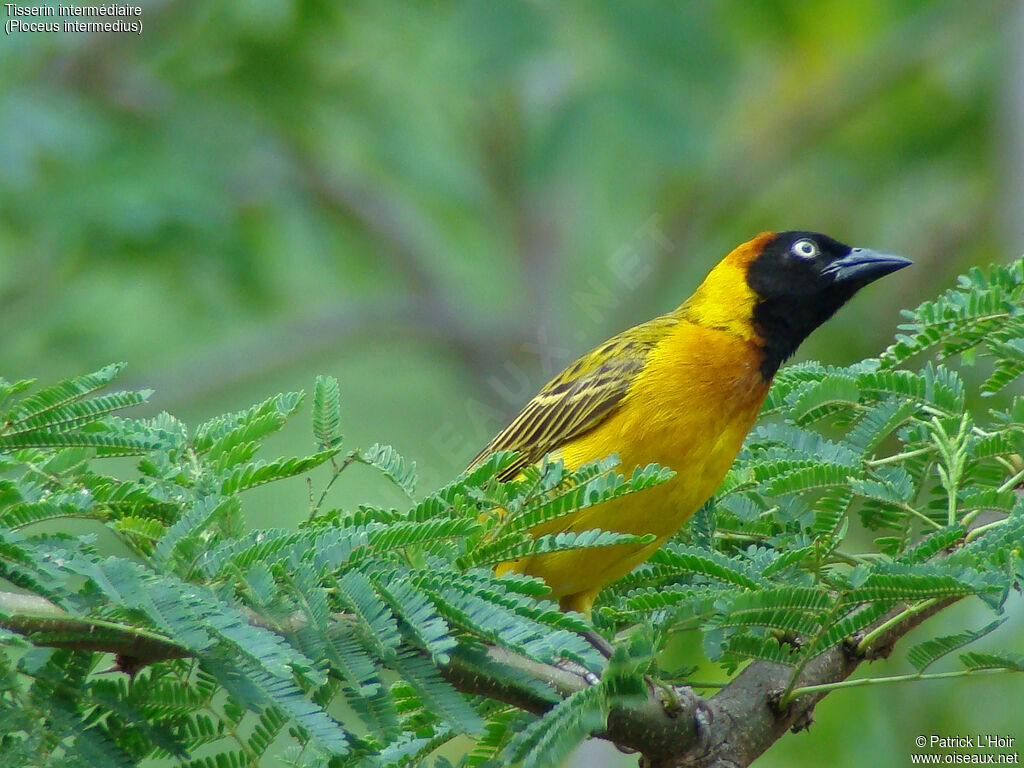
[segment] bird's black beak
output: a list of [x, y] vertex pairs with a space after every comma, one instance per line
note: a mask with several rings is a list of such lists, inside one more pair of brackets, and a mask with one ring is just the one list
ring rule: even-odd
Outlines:
[[910, 260], [900, 256], [882, 253], [867, 249], [859, 248], [853, 248], [849, 254], [831, 263], [822, 270], [822, 274], [826, 276], [832, 276], [836, 283], [848, 283], [855, 282], [863, 285], [903, 268], [912, 264]]

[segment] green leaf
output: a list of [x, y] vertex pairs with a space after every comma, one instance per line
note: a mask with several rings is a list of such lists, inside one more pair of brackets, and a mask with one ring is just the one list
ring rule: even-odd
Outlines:
[[135, 392], [117, 392], [99, 396], [86, 400], [77, 400], [48, 408], [43, 411], [21, 419], [4, 429], [4, 438], [27, 433], [48, 432], [66, 433], [98, 421], [108, 414], [146, 402], [152, 394], [152, 389]]
[[763, 407], [763, 413], [771, 413], [787, 407], [791, 406], [804, 390], [818, 381], [824, 376], [839, 369], [824, 366], [816, 360], [783, 367], [776, 375]]
[[407, 580], [399, 578], [392, 581], [386, 586], [374, 578], [374, 582], [377, 592], [385, 601], [400, 623], [402, 630], [412, 636], [418, 646], [431, 653], [437, 662], [444, 663], [448, 661], [450, 651], [457, 645], [450, 633], [450, 629], [442, 617], [438, 615], [428, 597]]
[[863, 586], [852, 588], [841, 595], [842, 604], [851, 604], [881, 601], [886, 602], [904, 601], [909, 602], [933, 598], [960, 597], [975, 594], [980, 590], [976, 584], [963, 582], [950, 575], [930, 574], [926, 575], [889, 573], [872, 573], [868, 577]]
[[686, 573], [695, 573], [720, 581], [753, 590], [761, 589], [761, 582], [742, 561], [711, 551], [700, 550], [676, 544], [670, 544], [654, 552], [649, 562]]
[[992, 622], [980, 630], [963, 632], [927, 640], [912, 647], [907, 654], [908, 661], [920, 672], [924, 672], [931, 665], [948, 654], [990, 633], [1005, 623], [1005, 618]]
[[661, 610], [672, 609], [685, 602], [692, 601], [695, 597], [707, 595], [707, 590], [674, 585], [666, 587], [649, 587], [630, 590], [621, 604], [614, 606], [615, 609], [623, 609], [647, 616]]
[[500, 752], [514, 733], [514, 727], [524, 718], [523, 713], [509, 706], [492, 714], [488, 718], [483, 736], [477, 740], [465, 759], [465, 768], [480, 768], [486, 765], [498, 765], [497, 759]]
[[864, 453], [870, 453], [886, 438], [915, 415], [919, 408], [915, 402], [896, 397], [888, 397], [865, 412], [846, 436], [846, 440]]
[[990, 652], [986, 653], [976, 652], [970, 652], [959, 656], [960, 660], [966, 668], [973, 670], [996, 669], [1002, 669], [1015, 672], [1024, 672], [1024, 658], [1021, 654], [1008, 652]]
[[862, 479], [854, 478], [850, 480], [849, 486], [857, 495], [878, 501], [899, 506], [910, 501], [917, 492], [913, 479], [909, 473], [899, 467], [880, 467], [871, 479]]
[[282, 425], [286, 419], [295, 413], [301, 405], [304, 393], [298, 392], [277, 394], [245, 410], [226, 414], [214, 418], [198, 426], [192, 442], [196, 450], [200, 452], [208, 451], [215, 442], [224, 438], [236, 429], [251, 424], [257, 423], [269, 431], [262, 434], [269, 434]]
[[654, 463], [642, 468], [637, 467], [628, 481], [617, 473], [608, 471], [591, 476], [586, 467], [574, 474], [567, 487], [561, 487], [551, 496], [544, 495], [539, 499], [526, 504], [514, 515], [510, 514], [501, 525], [502, 532], [523, 531], [578, 511], [664, 482], [674, 477], [674, 472]]
[[869, 604], [856, 607], [837, 620], [823, 627], [823, 632], [815, 637], [811, 643], [801, 651], [805, 654], [813, 655], [853, 636], [878, 622], [893, 606], [893, 602], [879, 600]]
[[337, 598], [356, 619], [364, 642], [375, 651], [379, 658], [390, 660], [401, 641], [396, 620], [387, 603], [375, 592], [372, 584], [368, 577], [358, 571], [352, 570], [343, 574], [334, 582]]
[[960, 413], [963, 409], [963, 386], [961, 381], [944, 368], [935, 368], [929, 364], [921, 374], [903, 370], [881, 370], [859, 374], [857, 381], [858, 386], [862, 391], [882, 396], [893, 396], [935, 406], [952, 413]]
[[100, 449], [108, 455], [132, 455], [145, 453], [153, 448], [153, 441], [98, 432], [65, 432], [28, 431], [9, 435], [0, 435], [0, 450], [13, 450], [29, 448], [57, 448], [84, 447]]
[[802, 389], [791, 410], [792, 417], [798, 424], [805, 425], [821, 419], [834, 413], [855, 406], [858, 402], [860, 393], [855, 379], [850, 375], [831, 374]]
[[690, 529], [693, 535], [694, 543], [699, 549], [710, 550], [714, 549], [714, 538], [716, 530], [716, 509], [713, 497], [707, 501], [694, 515], [690, 523]]
[[[1022, 303], [1022, 262], [1019, 260], [1010, 265], [993, 265], [985, 272], [975, 267], [965, 276], [961, 276], [959, 288], [947, 291], [935, 300], [925, 302], [908, 315], [912, 321], [900, 328], [908, 333], [898, 335], [896, 341], [882, 356], [883, 363], [890, 366], [935, 347], [940, 347], [943, 358], [961, 354], [980, 345], [989, 354], [999, 355], [991, 349], [993, 339], [998, 346], [1000, 331], [1009, 328], [1020, 327], [1020, 307]], [[1019, 338], [1024, 334], [1019, 331], [1015, 335]]]
[[739, 593], [729, 599], [726, 610], [729, 615], [741, 616], [745, 613], [767, 610], [791, 610], [816, 615], [826, 613], [835, 603], [834, 598], [825, 590], [808, 587], [777, 587]]
[[281, 677], [272, 673], [248, 655], [219, 654], [212, 657], [204, 657], [202, 662], [205, 670], [216, 678], [228, 692], [245, 702], [249, 708], [260, 711], [269, 706], [277, 707], [289, 716], [323, 749], [330, 754], [343, 755], [350, 751], [350, 737], [344, 727], [308, 698], [291, 678]]
[[277, 411], [259, 415], [243, 421], [236, 427], [226, 432], [214, 440], [205, 441], [208, 446], [204, 451], [210, 461], [215, 462], [217, 470], [223, 471], [254, 456], [261, 440], [279, 430], [285, 423], [285, 417]]
[[385, 734], [398, 725], [395, 707], [382, 682], [377, 665], [368, 651], [378, 651], [380, 644], [366, 638], [365, 632], [334, 618], [331, 613], [326, 589], [318, 582], [309, 566], [302, 564], [294, 569], [286, 580], [298, 605], [305, 615], [307, 624], [295, 632], [303, 648], [312, 657], [328, 660], [335, 674], [345, 679], [348, 704], [370, 728]]
[[644, 545], [653, 542], [656, 537], [652, 534], [640, 536], [594, 529], [582, 531], [578, 533], [566, 532], [541, 536], [535, 539], [517, 534], [504, 537], [492, 543], [475, 548], [456, 561], [457, 567], [464, 568], [513, 560], [528, 556], [564, 551], [614, 546], [627, 544], [636, 545]]
[[416, 475], [416, 467], [415, 462], [408, 462], [390, 445], [375, 444], [366, 449], [361, 449], [352, 454], [352, 459], [359, 462], [378, 469], [411, 499], [415, 491]]
[[899, 558], [900, 562], [911, 563], [923, 563], [959, 543], [963, 538], [966, 532], [962, 525], [959, 524], [941, 529], [925, 537], [903, 552]]
[[830, 540], [839, 535], [840, 530], [847, 520], [846, 514], [853, 499], [853, 492], [848, 488], [832, 488], [821, 495], [815, 506], [812, 530]]
[[[125, 362], [106, 366], [92, 373], [59, 382], [21, 400], [10, 416], [11, 423], [17, 424], [79, 399], [90, 393], [102, 388], [111, 382], [125, 367]], [[28, 380], [19, 382], [13, 386], [8, 385], [6, 396], [25, 389], [32, 383]]]
[[212, 522], [219, 518], [239, 513], [241, 507], [237, 497], [220, 498], [216, 497], [206, 497], [185, 508], [179, 520], [169, 527], [153, 551], [153, 555], [158, 562], [165, 562], [171, 559], [174, 553], [182, 547], [182, 542], [200, 536]]
[[90, 504], [77, 503], [72, 500], [64, 501], [58, 498], [51, 501], [45, 501], [25, 502], [13, 504], [0, 512], [0, 525], [13, 529], [21, 528], [45, 521], [64, 518], [83, 517], [92, 517]]
[[283, 458], [269, 463], [257, 461], [235, 470], [223, 480], [220, 491], [225, 496], [241, 492], [257, 486], [306, 472], [320, 465], [335, 455], [337, 451], [333, 449], [314, 454], [308, 457]]
[[748, 627], [758, 626], [802, 636], [816, 635], [821, 630], [821, 618], [828, 613], [835, 602], [826, 591], [809, 588], [787, 587], [740, 593], [731, 599], [724, 599], [718, 603], [723, 613], [710, 621], [708, 626], [735, 627]]
[[829, 489], [839, 486], [848, 486], [858, 473], [857, 469], [845, 465], [828, 463], [809, 463], [803, 462], [804, 466], [799, 466], [776, 476], [768, 482], [766, 492], [772, 496], [806, 492], [822, 488]]
[[323, 450], [334, 449], [342, 443], [342, 437], [340, 429], [341, 418], [340, 388], [337, 378], [326, 376], [317, 376], [314, 389], [312, 412], [313, 432], [318, 445]]
[[287, 723], [287, 719], [279, 709], [272, 707], [268, 707], [260, 714], [246, 743], [250, 756], [254, 756], [258, 759], [263, 756]]
[[994, 395], [1004, 389], [1024, 374], [1024, 338], [1014, 338], [1005, 342], [991, 341], [986, 345], [995, 358], [994, 370], [981, 387], [982, 394], [986, 396]]
[[15, 413], [7, 413], [7, 412], [10, 402], [14, 397], [28, 390], [35, 383], [36, 379], [25, 379], [14, 382], [11, 382], [0, 376], [0, 413], [6, 413], [8, 419], [13, 418]]
[[416, 651], [401, 649], [391, 662], [391, 665], [404, 681], [413, 687], [427, 709], [438, 714], [453, 726], [458, 732], [466, 734], [478, 734], [483, 732], [484, 722], [463, 697], [451, 685], [441, 678], [435, 667], [425, 658]]
[[642, 706], [647, 702], [649, 691], [647, 674], [655, 671], [655, 658], [657, 651], [653, 628], [646, 624], [640, 624], [632, 629], [624, 640], [616, 641], [606, 667], [602, 672], [600, 686], [605, 689], [607, 707], [635, 707]]
[[780, 643], [779, 639], [773, 636], [762, 637], [749, 634], [738, 634], [730, 637], [726, 643], [724, 650], [731, 655], [746, 659], [761, 660], [794, 667], [800, 661], [800, 655], [797, 649], [788, 644]]
[[523, 768], [545, 768], [560, 764], [583, 739], [604, 728], [607, 714], [603, 687], [593, 686], [573, 694], [525, 729], [511, 742], [507, 751], [510, 764], [522, 762]]
[[463, 538], [474, 534], [480, 530], [481, 525], [477, 520], [469, 518], [455, 518], [447, 519], [442, 518], [421, 522], [398, 522], [370, 530], [367, 534], [367, 553], [388, 553], [400, 548], [432, 542]]

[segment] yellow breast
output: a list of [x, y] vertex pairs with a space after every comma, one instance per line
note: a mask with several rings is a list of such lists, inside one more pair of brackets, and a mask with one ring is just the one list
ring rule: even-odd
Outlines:
[[768, 387], [759, 370], [761, 351], [754, 342], [726, 331], [684, 322], [651, 353], [645, 365], [616, 411], [590, 431], [564, 444], [555, 454], [571, 468], [616, 452], [621, 460], [619, 471], [629, 476], [634, 467], [657, 463], [674, 469], [677, 475], [667, 483], [595, 506], [536, 528], [534, 535], [598, 528], [616, 532], [656, 535], [658, 540], [647, 546], [625, 545], [531, 557], [500, 565], [497, 573], [513, 570], [544, 578], [564, 608], [587, 612], [601, 587], [629, 572], [676, 532], [714, 492], [732, 463], [760, 409]]

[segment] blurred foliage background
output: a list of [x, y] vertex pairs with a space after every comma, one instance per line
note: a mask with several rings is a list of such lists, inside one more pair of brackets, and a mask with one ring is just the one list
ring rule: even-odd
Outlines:
[[[676, 306], [724, 253], [761, 230], [808, 229], [914, 258], [918, 266], [870, 289], [806, 344], [800, 356], [844, 364], [881, 350], [891, 337], [901, 308], [931, 297], [969, 266], [1016, 258], [1024, 242], [1024, 105], [1020, 48], [1024, 12], [1009, 3], [855, 0], [676, 3], [482, 0], [459, 2], [228, 0], [217, 3], [144, 3], [144, 35], [19, 34], [3, 39], [0, 54], [0, 376], [52, 379], [126, 359], [132, 384], [156, 387], [155, 406], [191, 421], [241, 407], [272, 392], [309, 387], [316, 372], [341, 378], [349, 444], [388, 441], [419, 464], [423, 492], [457, 473], [496, 429], [561, 365], [611, 334]], [[1020, 682], [1009, 678], [836, 693], [820, 706], [811, 734], [786, 737], [759, 765], [906, 765], [918, 733], [1024, 735], [1019, 716]], [[305, 488], [295, 483], [293, 496], [255, 495], [248, 516], [253, 525], [293, 526], [305, 513]], [[379, 481], [352, 470], [335, 491], [337, 506], [380, 499]], [[634, 764], [603, 745], [585, 746], [575, 761], [589, 766]], [[279, 444], [282, 453], [308, 449], [309, 436], [296, 429]], [[1024, 646], [1024, 619], [1011, 623]]]

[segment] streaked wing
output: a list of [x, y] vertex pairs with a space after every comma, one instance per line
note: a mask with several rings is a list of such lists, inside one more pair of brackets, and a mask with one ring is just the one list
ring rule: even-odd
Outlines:
[[500, 479], [509, 480], [524, 467], [537, 461], [569, 440], [595, 427], [614, 411], [645, 364], [649, 352], [678, 322], [674, 317], [664, 316], [627, 330], [577, 360], [546, 385], [523, 409], [471, 462], [470, 469], [496, 450], [518, 451], [518, 460], [503, 472]]

